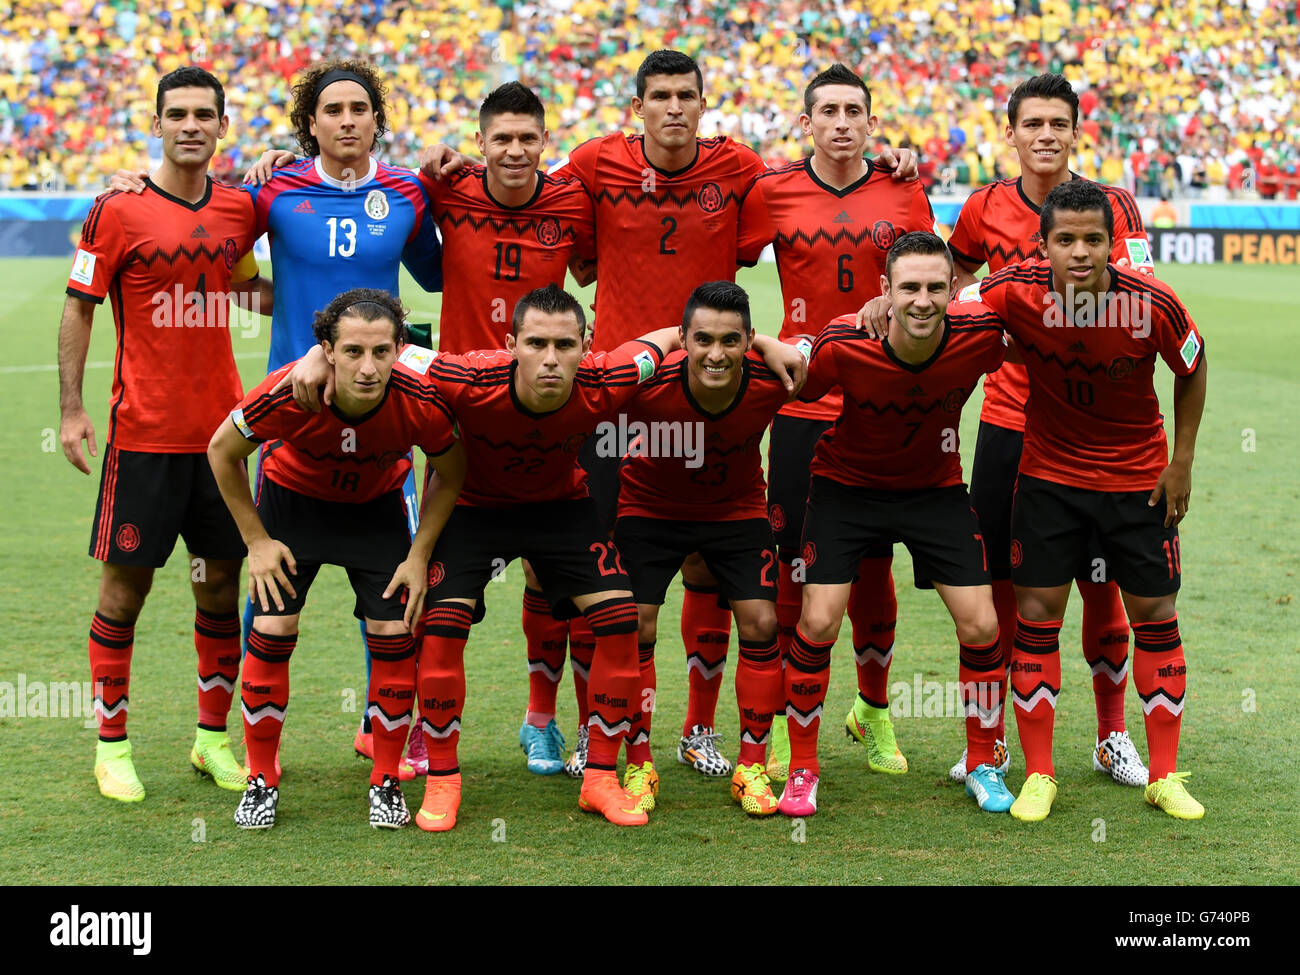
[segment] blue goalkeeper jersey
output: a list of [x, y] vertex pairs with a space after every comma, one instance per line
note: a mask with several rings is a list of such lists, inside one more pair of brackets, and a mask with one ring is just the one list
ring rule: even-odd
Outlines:
[[312, 330], [313, 316], [341, 292], [364, 286], [399, 293], [399, 264], [404, 264], [426, 292], [442, 290], [441, 247], [425, 191], [414, 173], [370, 159], [370, 172], [362, 179], [348, 184], [328, 176], [315, 156], [276, 171], [269, 181], [253, 191], [259, 231], [269, 233], [274, 300], [268, 373], [306, 354], [316, 342]]

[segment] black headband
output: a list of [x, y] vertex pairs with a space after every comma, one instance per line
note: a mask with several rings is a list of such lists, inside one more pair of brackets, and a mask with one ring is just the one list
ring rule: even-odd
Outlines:
[[330, 84], [343, 80], [349, 80], [358, 83], [367, 93], [372, 111], [377, 110], [375, 93], [366, 79], [355, 72], [340, 68], [336, 68], [327, 72], [317, 83], [313, 92], [312, 107], [313, 114], [317, 106], [321, 94]]

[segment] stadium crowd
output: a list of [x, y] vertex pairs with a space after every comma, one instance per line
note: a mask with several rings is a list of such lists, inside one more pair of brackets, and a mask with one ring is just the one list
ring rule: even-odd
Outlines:
[[1064, 73], [1081, 93], [1082, 130], [1075, 166], [1081, 174], [1149, 196], [1241, 195], [1294, 199], [1300, 179], [1300, 4], [1293, 0], [1108, 0], [985, 0], [959, 4], [950, 0], [755, 0], [727, 5], [690, 0], [538, 0], [522, 3], [446, 0], [427, 6], [399, 0], [285, 0], [0, 0], [0, 135], [8, 149], [0, 161], [0, 190], [99, 190], [116, 168], [145, 165], [160, 149], [143, 133], [159, 74], [195, 62], [226, 78], [233, 134], [213, 164], [219, 176], [243, 169], [267, 146], [293, 147], [287, 108], [294, 74], [320, 56], [357, 54], [376, 62], [388, 76], [393, 106], [386, 155], [390, 162], [414, 165], [420, 144], [440, 139], [471, 153], [480, 99], [497, 84], [518, 79], [537, 89], [549, 108], [550, 164], [578, 143], [618, 126], [635, 127], [625, 98], [643, 51], [674, 46], [699, 58], [710, 103], [700, 130], [730, 135], [752, 145], [772, 164], [800, 156], [799, 94], [814, 72], [841, 60], [869, 79], [883, 123], [880, 139], [918, 149], [927, 186], [976, 186], [1018, 171], [1016, 156], [1001, 137], [1007, 93], [1019, 79], [1045, 69]]

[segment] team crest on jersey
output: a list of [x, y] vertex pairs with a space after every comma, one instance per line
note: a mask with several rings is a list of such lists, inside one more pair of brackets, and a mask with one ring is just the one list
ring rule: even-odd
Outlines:
[[714, 182], [707, 182], [700, 187], [697, 196], [697, 203], [704, 212], [710, 214], [715, 213], [722, 209], [724, 202], [724, 197], [720, 186]]
[[429, 570], [429, 574], [428, 585], [429, 589], [433, 589], [440, 585], [445, 578], [446, 572], [442, 561], [431, 563]]
[[577, 434], [567, 439], [562, 446], [562, 451], [567, 454], [577, 454], [582, 448], [587, 438], [585, 434]]
[[1118, 382], [1128, 378], [1133, 373], [1135, 366], [1135, 361], [1130, 357], [1118, 357], [1111, 362], [1108, 368], [1107, 375], [1109, 380]]
[[548, 217], [538, 222], [535, 231], [538, 242], [547, 247], [553, 247], [559, 243], [561, 238], [561, 229], [558, 220], [553, 217]]
[[784, 529], [786, 525], [786, 516], [782, 505], [778, 504], [773, 504], [769, 510], [769, 519], [770, 525], [773, 531], [780, 531]]
[[1023, 548], [1021, 542], [1017, 539], [1013, 539], [1011, 545], [1010, 560], [1012, 568], [1021, 566], [1023, 559]]
[[223, 243], [222, 254], [224, 262], [228, 270], [233, 269], [239, 256], [236, 241], [231, 237], [227, 237]]
[[980, 287], [979, 283], [973, 283], [966, 286], [960, 290], [957, 297], [957, 301], [961, 302], [976, 301], [980, 300]]
[[872, 241], [881, 251], [887, 251], [895, 242], [899, 236], [897, 228], [889, 221], [879, 220], [872, 227]]
[[368, 217], [374, 220], [381, 220], [386, 218], [390, 211], [388, 200], [384, 192], [379, 189], [373, 189], [367, 194], [364, 204], [364, 210]]
[[817, 553], [815, 545], [812, 541], [804, 542], [801, 552], [801, 557], [803, 561], [805, 570], [812, 567], [815, 563], [817, 558]]
[[965, 396], [965, 391], [959, 387], [950, 391], [945, 397], [942, 404], [942, 409], [948, 413], [954, 413], [959, 412], [964, 402]]
[[405, 453], [401, 451], [389, 451], [380, 454], [376, 460], [376, 465], [380, 471], [386, 470], [392, 467], [404, 457]]
[[115, 536], [116, 547], [123, 552], [133, 552], [139, 547], [141, 540], [139, 529], [133, 523], [125, 523], [120, 526]]

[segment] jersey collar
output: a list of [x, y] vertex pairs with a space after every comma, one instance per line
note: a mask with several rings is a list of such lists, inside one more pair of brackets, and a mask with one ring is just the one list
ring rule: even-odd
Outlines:
[[673, 178], [684, 174], [693, 168], [699, 160], [700, 148], [700, 142], [697, 137], [695, 145], [695, 154], [690, 163], [680, 169], [672, 171], [665, 170], [656, 166], [649, 160], [645, 150], [644, 134], [636, 137], [638, 146], [646, 165], [659, 174], [667, 178]]
[[378, 162], [373, 156], [369, 157], [369, 170], [363, 179], [352, 181], [340, 180], [330, 176], [325, 172], [320, 156], [315, 156], [314, 161], [315, 171], [321, 182], [335, 188], [345, 190], [354, 189], [367, 184], [377, 176]]
[[942, 353], [951, 336], [951, 324], [945, 315], [943, 326], [943, 334], [939, 343], [935, 350], [929, 358], [920, 364], [913, 364], [901, 359], [895, 352], [889, 342], [887, 336], [881, 340], [882, 348], [889, 359], [903, 369], [913, 373], [920, 373], [930, 367]]
[[731, 403], [721, 411], [717, 413], [710, 412], [699, 403], [692, 393], [689, 384], [689, 357], [684, 357], [680, 364], [680, 381], [684, 395], [693, 410], [712, 421], [719, 421], [737, 408], [743, 400], [751, 375], [750, 365], [747, 355], [741, 359], [742, 377], [736, 393]]
[[486, 165], [481, 176], [484, 194], [494, 206], [506, 211], [519, 211], [527, 209], [534, 205], [542, 193], [546, 179], [546, 175], [540, 171], [536, 172], [537, 179], [534, 192], [526, 202], [513, 206], [502, 203], [495, 198], [488, 187]]
[[[518, 359], [512, 359], [509, 376], [509, 387], [512, 404], [521, 413], [529, 418], [538, 420], [553, 416], [563, 410], [572, 399], [575, 388], [571, 386], [570, 393], [564, 402], [552, 410], [544, 412], [534, 412], [524, 405], [520, 399], [515, 385], [518, 363]], [[576, 387], [577, 378], [575, 373], [574, 383]]]
[[[1030, 200], [1024, 191], [1021, 177], [1017, 177], [1015, 181], [1016, 190], [1021, 200], [1034, 214], [1041, 214], [1041, 207]], [[1080, 175], [1071, 171], [1070, 176], [1070, 181], [1082, 179]]]
[[163, 190], [147, 176], [144, 180], [146, 187], [165, 199], [188, 210], [197, 212], [207, 205], [211, 198], [213, 182], [211, 176], [206, 177], [205, 192], [199, 201], [192, 203], [175, 196]]
[[866, 173], [860, 178], [842, 189], [837, 189], [826, 183], [817, 176], [812, 164], [812, 156], [807, 156], [804, 162], [805, 169], [810, 179], [819, 187], [838, 198], [846, 197], [866, 183], [874, 173], [874, 165], [872, 159], [866, 159]]
[[329, 403], [329, 408], [336, 418], [345, 423], [353, 425], [358, 425], [365, 422], [377, 414], [384, 406], [388, 398], [391, 388], [391, 374], [389, 380], [385, 385], [381, 400], [371, 409], [361, 416], [348, 416], [340, 411], [334, 402]]

